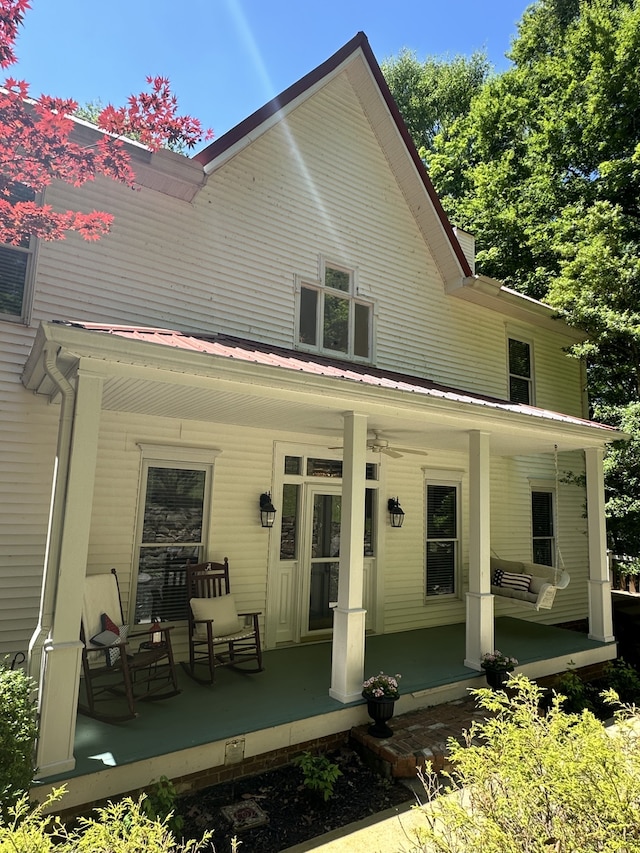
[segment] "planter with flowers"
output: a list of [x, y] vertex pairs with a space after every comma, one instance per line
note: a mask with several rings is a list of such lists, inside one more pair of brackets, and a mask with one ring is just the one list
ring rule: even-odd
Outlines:
[[369, 727], [369, 732], [372, 736], [384, 738], [393, 736], [393, 732], [386, 723], [394, 716], [395, 704], [399, 696], [398, 680], [402, 677], [398, 674], [392, 676], [380, 673], [365, 680], [362, 687], [362, 695], [367, 701], [367, 711], [373, 722]]
[[507, 656], [498, 650], [483, 654], [482, 658], [481, 665], [485, 672], [488, 685], [494, 689], [500, 689], [508, 683], [509, 675], [518, 664], [518, 660], [514, 657]]

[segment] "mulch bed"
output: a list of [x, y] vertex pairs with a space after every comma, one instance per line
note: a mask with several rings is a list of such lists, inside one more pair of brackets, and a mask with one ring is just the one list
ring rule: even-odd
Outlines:
[[[231, 838], [235, 834], [242, 843], [241, 853], [279, 853], [287, 848], [394, 806], [414, 799], [412, 792], [403, 783], [387, 781], [365, 765], [357, 754], [348, 748], [327, 754], [339, 767], [342, 775], [336, 780], [333, 797], [327, 802], [304, 786], [302, 772], [296, 765], [289, 765], [261, 774], [206, 788], [178, 799], [177, 809], [184, 818], [184, 838], [200, 838], [205, 830], [212, 830], [216, 853], [228, 853], [231, 849]], [[247, 822], [245, 828], [235, 828], [231, 820], [235, 813], [227, 807], [238, 805], [236, 819]], [[250, 825], [261, 818], [261, 811], [267, 818], [262, 825]]]

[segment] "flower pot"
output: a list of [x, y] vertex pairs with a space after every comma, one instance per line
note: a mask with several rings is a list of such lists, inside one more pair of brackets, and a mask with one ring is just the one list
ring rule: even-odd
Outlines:
[[509, 679], [509, 675], [514, 669], [503, 669], [499, 670], [486, 668], [485, 672], [487, 683], [492, 689], [498, 690], [504, 688], [507, 684]]
[[369, 727], [369, 734], [375, 737], [386, 738], [393, 736], [393, 730], [387, 725], [387, 721], [393, 717], [395, 708], [396, 698], [384, 697], [377, 698], [363, 697], [367, 699], [367, 711], [373, 722]]

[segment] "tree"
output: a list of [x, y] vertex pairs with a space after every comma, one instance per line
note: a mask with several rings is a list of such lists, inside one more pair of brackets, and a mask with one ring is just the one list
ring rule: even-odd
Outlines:
[[[588, 710], [576, 715], [562, 711], [562, 696], [556, 696], [546, 716], [538, 712], [542, 690], [520, 674], [510, 680], [510, 698], [504, 691], [474, 690], [486, 718], [482, 723], [475, 721], [462, 744], [451, 738], [447, 743], [454, 770], [449, 775], [453, 790], [445, 796], [435, 798], [423, 809], [426, 826], [419, 831], [419, 849], [433, 853], [568, 853], [572, 851], [614, 851], [633, 853], [640, 851], [640, 826], [636, 817], [640, 799], [640, 754], [638, 750], [637, 713], [630, 710], [619, 713], [617, 730], [609, 731]], [[437, 780], [432, 777], [426, 783], [431, 795], [439, 791]]]
[[[532, 297], [548, 302], [589, 335], [589, 343], [574, 348], [572, 355], [586, 359], [592, 417], [619, 426], [640, 424], [635, 409], [640, 397], [640, 0], [538, 0], [525, 11], [510, 53], [512, 68], [487, 78], [471, 99], [468, 110], [436, 134], [425, 156], [434, 185], [450, 218], [458, 225], [476, 234], [477, 269]], [[631, 475], [629, 452], [640, 446], [634, 439], [631, 449], [612, 448], [607, 459], [608, 512], [615, 548], [640, 555], [640, 480]], [[424, 144], [424, 135], [413, 136], [418, 147]], [[427, 109], [424, 120], [433, 121]]]
[[[63, 239], [66, 233], [75, 231], [87, 240], [96, 240], [108, 232], [113, 217], [106, 212], [55, 211], [51, 205], [38, 201], [37, 195], [56, 180], [79, 186], [102, 175], [133, 188], [135, 177], [122, 136], [133, 136], [152, 151], [165, 144], [192, 147], [203, 137], [208, 138], [197, 119], [177, 115], [177, 102], [171, 91], [169, 81], [164, 77], [146, 78], [151, 90], [131, 96], [126, 107], [116, 108], [108, 104], [97, 117], [97, 124], [102, 133], [91, 148], [73, 141], [74, 122], [71, 117], [79, 107], [75, 101], [43, 95], [31, 100], [27, 82], [8, 77], [0, 91], [0, 242], [18, 246], [31, 236], [46, 240]], [[0, 67], [6, 68], [16, 62], [14, 46], [18, 31], [30, 6], [29, 0], [0, 0]]]
[[414, 52], [404, 48], [397, 58], [389, 58], [381, 64], [382, 71], [416, 145], [422, 156], [428, 159], [436, 134], [444, 134], [456, 118], [467, 114], [472, 100], [479, 92], [490, 75], [490, 66], [485, 53], [476, 52], [468, 59], [462, 55], [451, 59], [428, 57], [421, 64]]

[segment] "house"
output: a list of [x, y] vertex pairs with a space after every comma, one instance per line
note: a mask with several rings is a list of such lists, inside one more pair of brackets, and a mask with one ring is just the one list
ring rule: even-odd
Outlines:
[[[193, 158], [130, 144], [140, 192], [101, 180], [77, 190], [55, 185], [46, 193], [49, 203], [110, 210], [116, 216], [111, 234], [94, 245], [72, 236], [63, 242], [0, 249], [3, 401], [0, 652], [27, 651], [40, 687], [39, 769], [44, 778], [72, 768], [80, 654], [79, 627], [84, 576], [117, 568], [131, 623], [160, 617], [174, 623], [177, 656], [186, 655], [186, 606], [180, 571], [188, 557], [231, 560], [234, 592], [247, 610], [259, 610], [266, 649], [323, 640], [333, 645], [330, 696], [343, 705], [359, 700], [367, 636], [463, 623], [466, 637], [465, 666], [479, 672], [482, 653], [494, 647], [494, 616], [505, 613], [546, 625], [586, 618], [601, 661], [615, 656], [605, 545], [602, 451], [622, 434], [587, 419], [583, 366], [565, 352], [580, 336], [549, 308], [475, 272], [473, 238], [451, 228], [362, 33], [335, 55]], [[552, 610], [539, 610], [491, 593], [491, 553], [505, 560], [533, 560], [568, 571], [572, 583], [557, 592]], [[261, 526], [259, 499], [267, 493], [276, 510], [274, 527]], [[402, 528], [391, 526], [390, 497], [405, 511]], [[90, 142], [95, 130], [78, 123], [78, 136]], [[565, 474], [587, 475], [585, 489]]]

